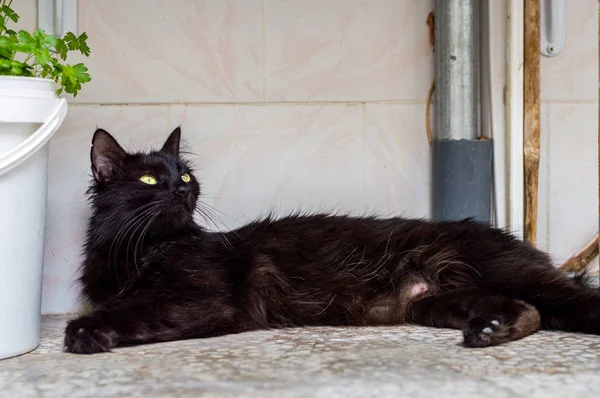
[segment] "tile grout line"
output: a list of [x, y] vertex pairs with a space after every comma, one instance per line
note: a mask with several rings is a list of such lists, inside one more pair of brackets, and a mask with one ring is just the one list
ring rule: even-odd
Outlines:
[[[248, 102], [128, 102], [124, 103], [88, 102], [70, 102], [68, 106], [77, 107], [113, 107], [172, 106], [206, 107], [227, 106], [232, 106], [236, 107], [243, 106], [253, 106], [257, 107], [264, 106], [352, 106], [375, 105], [424, 105], [427, 101], [420, 100], [392, 100], [332, 101], [300, 101]], [[573, 105], [596, 105], [598, 101], [592, 100], [564, 101], [549, 100], [542, 100], [541, 102], [546, 104]]]
[[595, 105], [599, 102], [598, 101], [597, 99], [582, 99], [576, 100], [578, 99], [570, 100], [548, 99], [541, 99], [542, 104], [543, 103], [552, 104], [574, 104], [572, 105], [581, 104], [590, 104]]
[[377, 105], [424, 105], [426, 101], [420, 100], [389, 100], [378, 101], [308, 101], [286, 102], [193, 102], [166, 102], [162, 103], [158, 102], [106, 103], [88, 102], [90, 103], [80, 102], [69, 103], [69, 106], [76, 107], [140, 107], [144, 106], [151, 107], [181, 106], [200, 107], [206, 107], [229, 106], [235, 107], [246, 106], [252, 107], [283, 106], [350, 106]]

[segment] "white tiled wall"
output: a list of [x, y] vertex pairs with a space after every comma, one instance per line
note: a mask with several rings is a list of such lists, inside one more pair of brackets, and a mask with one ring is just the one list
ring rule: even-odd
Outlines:
[[403, 0], [264, 0], [266, 47], [266, 76], [265, 97], [267, 101], [318, 101], [423, 100], [433, 74], [433, 59], [426, 23], [427, 15], [432, 9], [433, 1]]
[[79, 30], [87, 32], [90, 38], [89, 44], [95, 54], [86, 62], [95, 79], [76, 101], [87, 103], [119, 103], [243, 102], [260, 101], [263, 95], [264, 55], [262, 28], [263, 22], [261, 0], [208, 0], [204, 1], [188, 0], [80, 0], [79, 5]]
[[[215, 208], [224, 226], [233, 227], [272, 209], [282, 212], [299, 208], [427, 216], [429, 212], [429, 149], [425, 132], [425, 100], [433, 74], [433, 57], [426, 20], [434, 1], [430, 0], [79, 0], [79, 29], [88, 32], [93, 55], [86, 62], [94, 79], [72, 103], [67, 120], [52, 141], [43, 312], [67, 312], [75, 310], [77, 293], [74, 276], [81, 262], [80, 251], [88, 209], [83, 196], [89, 176], [89, 150], [92, 133], [97, 126], [111, 131], [130, 149], [158, 145], [175, 126], [181, 124], [204, 186], [204, 200]], [[596, 131], [597, 87], [596, 0], [569, 1], [568, 44], [564, 52], [554, 59], [543, 59], [543, 152], [541, 181], [540, 236], [543, 244], [559, 259], [565, 259], [597, 231]], [[493, 23], [496, 132], [502, 132], [505, 34], [503, 13]], [[16, 1], [29, 24], [35, 24], [35, 0]], [[494, 9], [504, 10], [504, 0], [496, 1]]]
[[[578, 0], [567, 4], [567, 40], [565, 48], [558, 56], [550, 58], [541, 56], [541, 85], [542, 107], [541, 122], [542, 136], [541, 151], [538, 232], [538, 245], [550, 251], [557, 263], [563, 262], [590, 240], [598, 230], [598, 18], [598, 3], [593, 0]], [[598, 272], [598, 258], [591, 265], [593, 271]]]

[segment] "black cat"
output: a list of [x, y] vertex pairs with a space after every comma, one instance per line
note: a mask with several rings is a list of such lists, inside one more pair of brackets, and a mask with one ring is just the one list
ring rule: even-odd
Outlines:
[[260, 329], [314, 325], [398, 325], [404, 323], [462, 329], [466, 347], [481, 347], [499, 344], [526, 337], [541, 328], [600, 334], [600, 291], [587, 286], [580, 278], [571, 279], [552, 266], [547, 255], [505, 232], [475, 221], [435, 222], [398, 218], [359, 218], [321, 214], [258, 220], [231, 232], [220, 233], [208, 232], [192, 220], [199, 203], [200, 186], [189, 163], [180, 157], [180, 128], [172, 132], [160, 151], [127, 154], [105, 130], [95, 131], [91, 153], [93, 180], [88, 192], [92, 209], [84, 250], [85, 258], [80, 279], [84, 296], [93, 307], [89, 313], [69, 322], [64, 343], [68, 352], [87, 354], [107, 351], [118, 346], [216, 336]]

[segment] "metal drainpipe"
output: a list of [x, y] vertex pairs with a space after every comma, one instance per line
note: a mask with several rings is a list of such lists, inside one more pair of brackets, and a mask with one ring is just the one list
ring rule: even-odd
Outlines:
[[432, 150], [432, 215], [434, 220], [458, 220], [470, 217], [489, 223], [491, 214], [492, 170], [492, 141], [480, 139], [478, 134], [479, 122], [478, 104], [479, 100], [478, 71], [478, 62], [479, 0], [436, 0], [435, 7], [435, 76], [436, 80], [435, 133]]

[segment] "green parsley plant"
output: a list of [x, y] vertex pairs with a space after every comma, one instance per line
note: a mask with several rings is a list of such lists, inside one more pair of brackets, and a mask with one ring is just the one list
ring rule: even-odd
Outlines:
[[[11, 7], [13, 0], [0, 0], [0, 75], [47, 78], [54, 80], [59, 86], [57, 96], [64, 91], [75, 97], [83, 84], [91, 80], [87, 67], [81, 63], [73, 65], [65, 63], [69, 52], [77, 51], [87, 57], [91, 53], [87, 43], [88, 36], [85, 32], [78, 36], [70, 32], [62, 38], [47, 34], [41, 29], [37, 29], [32, 34], [24, 30], [15, 31], [9, 28], [6, 24], [18, 22], [19, 16]], [[16, 58], [25, 59], [19, 62]]]

